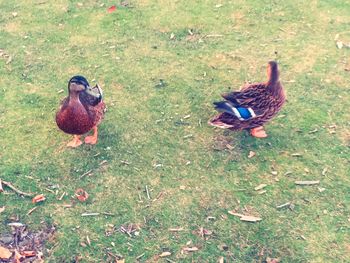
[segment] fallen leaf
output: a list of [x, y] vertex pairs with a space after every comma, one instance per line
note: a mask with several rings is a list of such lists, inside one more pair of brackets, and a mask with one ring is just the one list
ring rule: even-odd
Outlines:
[[15, 258], [13, 259], [17, 260], [14, 262], [18, 263], [21, 263], [24, 257], [25, 256], [22, 256], [16, 249], [15, 252]]
[[251, 158], [255, 156], [257, 154], [253, 151], [250, 151], [248, 157], [249, 158]]
[[218, 261], [220, 263], [224, 263], [224, 257], [220, 257]]
[[116, 11], [116, 6], [114, 5], [110, 7], [109, 7], [107, 11], [109, 12], [107, 13], [111, 13], [115, 11]]
[[0, 246], [0, 259], [8, 259], [12, 256], [12, 252], [8, 249], [4, 247]]
[[266, 187], [268, 185], [266, 184], [261, 184], [254, 188], [255, 192], [256, 191], [260, 190]]
[[300, 157], [303, 155], [300, 153], [294, 153], [290, 155], [293, 157]]
[[228, 211], [228, 213], [235, 216], [240, 217], [241, 222], [242, 221], [253, 222], [257, 222], [262, 220], [262, 218], [248, 215], [246, 215], [234, 212], [235, 211]]
[[171, 254], [171, 252], [166, 251], [168, 252], [164, 252], [158, 256], [162, 258], [165, 257], [172, 255]]
[[124, 258], [122, 259], [118, 259], [117, 258], [116, 263], [125, 263], [125, 259]]
[[318, 180], [314, 181], [295, 181], [295, 184], [298, 185], [314, 185], [319, 184], [320, 181]]
[[173, 33], [171, 33], [170, 38], [171, 40], [175, 39], [175, 34]]
[[278, 258], [273, 258], [267, 257], [266, 259], [266, 263], [279, 263], [280, 261], [280, 259]]
[[80, 201], [83, 202], [87, 200], [89, 196], [87, 192], [80, 188], [76, 190], [75, 193], [76, 198]]
[[35, 196], [32, 200], [33, 203], [37, 203], [42, 202], [46, 199], [44, 195], [42, 194], [38, 194], [40, 195]]
[[0, 213], [4, 212], [5, 208], [5, 206], [1, 207], [0, 208]]
[[17, 17], [18, 13], [16, 12], [12, 12], [12, 16], [15, 17]]
[[27, 257], [33, 257], [37, 254], [36, 253], [35, 251], [23, 251], [21, 254], [22, 256]]

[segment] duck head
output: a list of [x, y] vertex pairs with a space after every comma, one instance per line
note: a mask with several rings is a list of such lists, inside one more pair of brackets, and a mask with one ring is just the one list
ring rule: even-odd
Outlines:
[[77, 94], [81, 93], [79, 92], [84, 92], [94, 97], [99, 98], [99, 95], [94, 93], [91, 88], [86, 78], [78, 75], [71, 78], [68, 83], [68, 90], [70, 95]]

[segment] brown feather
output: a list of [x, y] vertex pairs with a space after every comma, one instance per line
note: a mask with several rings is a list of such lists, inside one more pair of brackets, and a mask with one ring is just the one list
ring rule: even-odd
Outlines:
[[281, 109], [285, 101], [285, 94], [282, 86], [279, 80], [279, 74], [276, 62], [269, 62], [268, 81], [265, 83], [257, 83], [243, 86], [241, 90], [224, 94], [223, 93], [222, 97], [236, 106], [253, 109], [253, 110], [257, 116], [247, 120], [240, 120], [235, 116], [228, 113], [221, 113], [215, 116], [209, 122], [211, 125], [234, 130], [252, 129], [263, 125], [274, 117]]
[[91, 130], [94, 126], [99, 125], [103, 118], [106, 106], [103, 101], [99, 102], [96, 106], [92, 106], [87, 103], [80, 102], [79, 96], [69, 96], [63, 100], [60, 108], [56, 114], [56, 122], [59, 128], [66, 133], [70, 134], [79, 135], [86, 133]]

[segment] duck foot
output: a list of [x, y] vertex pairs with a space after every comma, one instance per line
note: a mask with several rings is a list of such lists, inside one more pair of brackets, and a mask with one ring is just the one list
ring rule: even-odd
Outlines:
[[250, 130], [251, 137], [252, 136], [258, 138], [266, 138], [267, 136], [266, 132], [265, 131], [263, 126], [259, 126], [259, 127], [254, 128]]
[[94, 135], [85, 137], [85, 143], [88, 144], [95, 144], [97, 143], [98, 133], [96, 125], [94, 128], [93, 126], [93, 134]]
[[80, 139], [81, 136], [75, 135], [74, 136], [73, 140], [68, 143], [67, 145], [68, 147], [72, 147], [74, 148], [79, 146], [83, 143], [82, 142]]

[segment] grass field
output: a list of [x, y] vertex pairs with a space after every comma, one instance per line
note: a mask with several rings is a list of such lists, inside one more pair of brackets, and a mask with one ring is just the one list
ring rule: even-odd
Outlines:
[[[47, 200], [28, 216], [28, 211], [34, 207], [30, 198], [21, 197], [7, 187], [0, 195], [0, 206], [7, 206], [0, 216], [0, 230], [2, 234], [11, 231], [7, 225], [16, 216], [32, 230], [37, 230], [46, 224], [56, 224], [56, 235], [46, 245], [45, 262], [114, 262], [108, 252], [121, 256], [128, 262], [219, 262], [222, 256], [226, 262], [264, 262], [270, 258], [278, 258], [283, 262], [350, 262], [350, 177], [349, 173], [350, 109], [350, 48], [337, 48], [335, 38], [345, 44], [350, 43], [350, 2], [345, 0], [279, 1], [258, 0], [216, 1], [197, 1], [131, 0], [124, 6], [112, 1], [40, 1], [0, 0], [0, 178], [27, 192], [45, 194]], [[206, 121], [216, 113], [211, 102], [220, 99], [220, 93], [238, 88], [247, 81], [263, 81], [266, 77], [266, 65], [269, 60], [276, 60], [280, 63], [281, 77], [289, 100], [279, 115], [265, 127], [270, 137], [261, 140], [250, 137], [247, 133], [233, 133], [209, 127]], [[97, 82], [103, 87], [108, 111], [100, 129], [99, 143], [95, 146], [84, 145], [74, 150], [64, 147], [71, 137], [58, 130], [54, 117], [60, 101], [66, 94], [67, 81], [75, 74], [83, 74], [93, 83]], [[262, 217], [262, 221], [254, 223], [242, 222], [238, 217], [228, 214], [229, 210]], [[91, 195], [86, 203], [79, 203], [73, 196], [77, 188], [84, 188]], [[317, 186], [296, 186], [297, 180], [320, 180]], [[130, 236], [117, 230], [131, 224], [138, 228]], [[109, 213], [114, 215], [80, 216], [88, 212]], [[266, 184], [265, 193], [253, 190], [260, 184]], [[108, 13], [107, 7], [118, 4], [116, 12]], [[184, 247], [196, 247], [199, 251], [185, 252]], [[276, 208], [287, 202], [292, 203], [290, 207]], [[171, 252], [170, 256], [158, 258], [164, 252]], [[254, 157], [248, 158], [250, 151], [257, 153]], [[173, 233], [169, 228], [183, 228]], [[90, 169], [90, 174], [79, 178]]]

